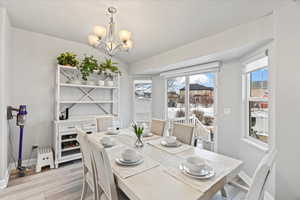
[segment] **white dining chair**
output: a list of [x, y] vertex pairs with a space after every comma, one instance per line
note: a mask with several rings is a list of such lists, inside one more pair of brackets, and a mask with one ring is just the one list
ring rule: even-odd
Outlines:
[[270, 176], [270, 174], [274, 164], [277, 152], [277, 151], [278, 150], [274, 149], [269, 152], [269, 153], [265, 155], [261, 161], [256, 169], [251, 183], [249, 187], [245, 187], [245, 186], [238, 183], [239, 182], [233, 181], [229, 182], [229, 184], [239, 188], [245, 192], [246, 192], [246, 195], [245, 200], [263, 200], [264, 198], [265, 190], [267, 182]]
[[163, 136], [164, 134], [166, 123], [166, 121], [164, 120], [152, 119], [150, 132], [154, 134], [159, 136]]
[[80, 149], [82, 153], [83, 174], [83, 185], [82, 189], [81, 200], [83, 200], [85, 199], [88, 187], [90, 188], [90, 189], [94, 194], [94, 191], [95, 177], [92, 165], [91, 152], [91, 150], [87, 136], [87, 135], [85, 132], [78, 128], [76, 128], [77, 136], [77, 140], [80, 145]]
[[185, 144], [192, 145], [193, 141], [194, 133], [194, 126], [186, 124], [177, 123], [173, 123], [173, 127], [172, 134], [173, 136], [177, 137], [177, 139], [181, 142]]
[[215, 142], [211, 141], [211, 134], [210, 130], [206, 127], [200, 122], [195, 126], [194, 135], [195, 133], [194, 147], [195, 145], [196, 147], [199, 140], [202, 144], [202, 148], [209, 151], [213, 151], [214, 149], [214, 143]]
[[123, 193], [119, 190], [117, 188], [112, 170], [111, 164], [105, 149], [101, 144], [96, 144], [92, 141], [91, 140], [90, 145], [92, 152], [92, 156], [93, 168], [95, 175], [96, 185], [95, 183], [94, 189], [96, 192], [96, 198], [99, 200], [128, 200], [128, 197]]

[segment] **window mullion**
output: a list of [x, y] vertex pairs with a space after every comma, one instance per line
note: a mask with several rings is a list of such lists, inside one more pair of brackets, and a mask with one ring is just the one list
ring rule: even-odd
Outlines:
[[185, 76], [185, 89], [186, 87], [185, 94], [185, 109], [186, 123], [190, 122], [189, 121], [190, 113], [189, 96], [189, 92], [190, 94], [189, 90], [190, 90], [189, 86], [190, 78], [189, 76]]

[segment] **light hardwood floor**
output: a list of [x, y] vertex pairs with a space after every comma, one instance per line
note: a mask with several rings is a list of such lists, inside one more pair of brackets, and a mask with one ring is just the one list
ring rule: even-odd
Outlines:
[[[80, 199], [82, 184], [82, 167], [81, 162], [76, 162], [71, 164], [61, 167], [57, 169], [51, 170], [30, 176], [15, 179], [10, 181], [8, 186], [5, 190], [0, 190], [0, 199], [3, 200], [78, 200]], [[242, 200], [243, 198], [239, 192], [232, 187], [228, 186], [226, 188], [229, 194], [229, 200], [233, 199], [236, 200]], [[212, 200], [222, 200], [222, 198], [218, 193]], [[86, 200], [92, 200], [91, 195]]]

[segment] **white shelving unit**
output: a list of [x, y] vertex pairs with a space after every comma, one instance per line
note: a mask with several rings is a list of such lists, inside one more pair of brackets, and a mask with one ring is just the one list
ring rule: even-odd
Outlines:
[[[97, 122], [96, 120], [97, 116], [113, 116], [115, 121], [119, 121], [119, 84], [119, 76], [114, 76], [114, 86], [84, 85], [86, 84], [74, 84], [70, 83], [70, 77], [77, 69], [73, 67], [58, 65], [56, 69], [56, 81], [55, 110], [54, 131], [55, 129], [53, 147], [55, 155], [55, 167], [58, 167], [60, 163], [75, 160], [81, 158], [80, 147], [76, 139], [76, 126], [89, 133], [97, 132]], [[66, 120], [59, 120], [60, 114], [67, 108], [71, 109], [69, 110], [70, 119]], [[95, 74], [91, 77], [101, 79], [102, 78]], [[97, 79], [93, 80], [97, 83]]]

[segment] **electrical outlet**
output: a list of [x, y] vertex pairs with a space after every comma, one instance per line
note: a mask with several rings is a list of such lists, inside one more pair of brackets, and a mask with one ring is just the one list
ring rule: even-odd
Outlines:
[[38, 147], [38, 145], [36, 144], [34, 145], [32, 145], [32, 150], [39, 148]]

